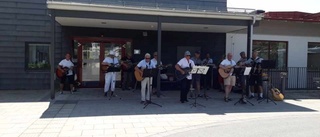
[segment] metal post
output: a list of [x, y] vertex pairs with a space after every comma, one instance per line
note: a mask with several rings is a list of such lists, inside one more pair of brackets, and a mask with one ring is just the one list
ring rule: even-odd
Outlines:
[[54, 57], [55, 49], [54, 51], [55, 47], [55, 23], [56, 25], [55, 16], [55, 11], [53, 10], [51, 10], [51, 38], [50, 53], [49, 52], [50, 56], [50, 89], [51, 99], [55, 99], [55, 89], [54, 91], [55, 83], [54, 85], [55, 81], [54, 76], [55, 66]]
[[[157, 36], [158, 36], [157, 41], [158, 41], [157, 46], [158, 59], [157, 60], [157, 61], [159, 65], [161, 61], [161, 44], [162, 36], [161, 38], [162, 26], [160, 16], [158, 18]], [[160, 78], [160, 74], [161, 70], [159, 69], [158, 73], [157, 82], [157, 93], [158, 97], [160, 95], [161, 83]]]
[[[252, 46], [252, 42], [253, 28], [253, 24], [250, 20], [247, 27], [247, 59], [249, 59], [251, 55]], [[249, 78], [247, 75], [246, 80], [246, 93], [248, 96], [249, 92]]]

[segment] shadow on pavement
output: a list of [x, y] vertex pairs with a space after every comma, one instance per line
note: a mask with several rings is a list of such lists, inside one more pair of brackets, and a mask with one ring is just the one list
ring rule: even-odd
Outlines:
[[143, 109], [144, 105], [140, 103], [140, 90], [136, 90], [135, 92], [129, 91], [116, 91], [118, 96], [123, 99], [115, 98], [111, 99], [104, 97], [101, 89], [81, 89], [80, 91], [73, 94], [67, 92], [61, 95], [59, 94], [56, 95], [56, 100], [50, 102], [49, 108], [42, 114], [41, 118], [70, 117], [83, 117], [106, 116], [136, 115], [146, 115], [169, 114], [188, 114], [192, 113], [197, 114], [202, 113], [210, 115], [224, 115], [228, 113], [252, 113], [275, 112], [312, 112], [317, 110], [311, 109], [285, 102], [277, 102], [277, 106], [271, 102], [267, 103], [266, 101], [259, 103], [254, 99], [250, 100], [255, 106], [239, 104], [235, 106], [234, 103], [238, 101], [241, 95], [233, 93], [232, 95], [233, 101], [227, 103], [223, 101], [223, 93], [212, 90], [207, 93], [213, 98], [206, 100], [198, 97], [197, 102], [207, 107], [204, 108], [199, 106], [191, 108], [190, 104], [195, 101], [189, 98], [189, 102], [183, 104], [179, 102], [179, 91], [163, 91], [164, 96], [157, 98], [156, 96], [152, 96], [152, 101], [163, 106], [161, 107], [154, 105], [149, 105], [147, 108]]

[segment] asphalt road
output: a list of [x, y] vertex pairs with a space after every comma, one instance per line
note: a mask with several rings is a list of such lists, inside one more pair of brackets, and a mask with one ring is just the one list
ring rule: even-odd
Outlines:
[[168, 135], [167, 137], [320, 137], [320, 115], [303, 115], [299, 116], [289, 116], [285, 118], [281, 117], [277, 118], [273, 118], [254, 120], [237, 121], [233, 122], [204, 127], [187, 131], [184, 131]]

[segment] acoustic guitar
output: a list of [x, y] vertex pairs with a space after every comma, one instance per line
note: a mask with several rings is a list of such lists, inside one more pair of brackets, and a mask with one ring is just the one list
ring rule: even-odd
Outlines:
[[175, 70], [175, 74], [177, 82], [178, 81], [180, 81], [187, 77], [190, 73], [191, 72], [191, 68], [183, 68], [185, 69], [181, 69], [186, 73], [182, 74], [181, 72], [177, 70]]
[[219, 71], [220, 76], [225, 79], [229, 77], [232, 72], [233, 74], [233, 67], [231, 66], [227, 66], [227, 69], [225, 69], [219, 68], [218, 73]]
[[137, 81], [141, 81], [145, 78], [141, 77], [143, 76], [143, 69], [141, 73], [139, 71], [135, 70], [134, 73], [135, 77]]
[[284, 97], [284, 96], [280, 91], [280, 90], [276, 88], [272, 88], [271, 90], [273, 98], [275, 101], [283, 101]]
[[61, 68], [65, 71], [64, 72], [57, 68], [56, 71], [56, 75], [58, 78], [62, 78], [64, 76], [68, 74], [69, 68], [67, 67], [63, 67], [65, 68]]
[[111, 69], [115, 70], [120, 71], [120, 67], [119, 64], [115, 64], [111, 63], [111, 65], [105, 65], [101, 64], [100, 68], [102, 72], [107, 73], [109, 70], [110, 72], [110, 68]]
[[[135, 70], [134, 73], [135, 77], [137, 81], [141, 81], [145, 78], [141, 77], [143, 76], [143, 73], [140, 73], [141, 72]], [[160, 69], [160, 70], [165, 69], [168, 67], [172, 66], [172, 64], [167, 64], [169, 65], [160, 65], [156, 67]], [[141, 71], [143, 72], [143, 70]]]

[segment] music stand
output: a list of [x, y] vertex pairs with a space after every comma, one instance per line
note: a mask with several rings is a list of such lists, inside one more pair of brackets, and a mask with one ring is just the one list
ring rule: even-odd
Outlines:
[[[209, 67], [205, 66], [194, 66], [191, 71], [190, 73], [193, 74], [206, 74], [208, 70]], [[200, 106], [205, 107], [207, 107], [201, 104], [197, 103], [197, 98], [199, 97], [195, 95], [194, 99], [194, 103], [190, 104], [191, 106], [192, 104], [191, 109], [193, 107], [197, 107], [197, 105]]]
[[[244, 73], [243, 71], [243, 76], [247, 77], [249, 75], [252, 68], [250, 67], [246, 67]], [[243, 98], [241, 98], [233, 105], [235, 105], [243, 101]], [[255, 105], [248, 100], [246, 100], [246, 102], [252, 105], [253, 106]], [[246, 84], [248, 84], [248, 81], [246, 81]], [[242, 94], [243, 96], [243, 92], [242, 90]]]
[[[146, 100], [145, 106], [142, 108], [144, 109], [150, 104], [156, 105], [160, 107], [162, 107], [162, 106], [158, 104], [151, 101], [151, 96], [150, 90], [152, 90], [152, 83], [151, 78], [158, 74], [158, 69], [154, 68], [155, 69], [144, 69], [143, 72], [143, 76], [141, 77], [148, 78], [149, 78], [149, 84], [150, 88], [149, 86], [149, 91], [146, 92], [149, 92], [149, 98], [150, 100], [148, 101]], [[146, 87], [142, 87], [140, 88], [144, 88]]]
[[267, 69], [268, 77], [265, 81], [267, 82], [267, 84], [265, 88], [265, 89], [267, 93], [266, 97], [262, 98], [264, 99], [258, 102], [259, 103], [260, 103], [265, 100], [267, 100], [267, 103], [269, 103], [269, 100], [275, 104], [276, 105], [277, 105], [269, 96], [270, 87], [271, 83], [272, 83], [270, 77], [269, 79], [270, 73], [270, 69], [274, 69], [276, 66], [276, 61], [274, 60], [262, 60], [261, 64], [261, 68], [263, 69]]
[[[108, 67], [107, 71], [104, 73], [112, 72], [116, 73], [114, 72], [120, 72], [120, 67], [111, 66], [109, 67]], [[112, 98], [112, 97], [116, 97], [117, 95], [116, 96], [112, 90], [111, 92], [111, 96], [110, 94], [109, 100], [113, 99]], [[119, 97], [120, 100], [123, 98]], [[111, 84], [110, 86], [112, 86]]]

